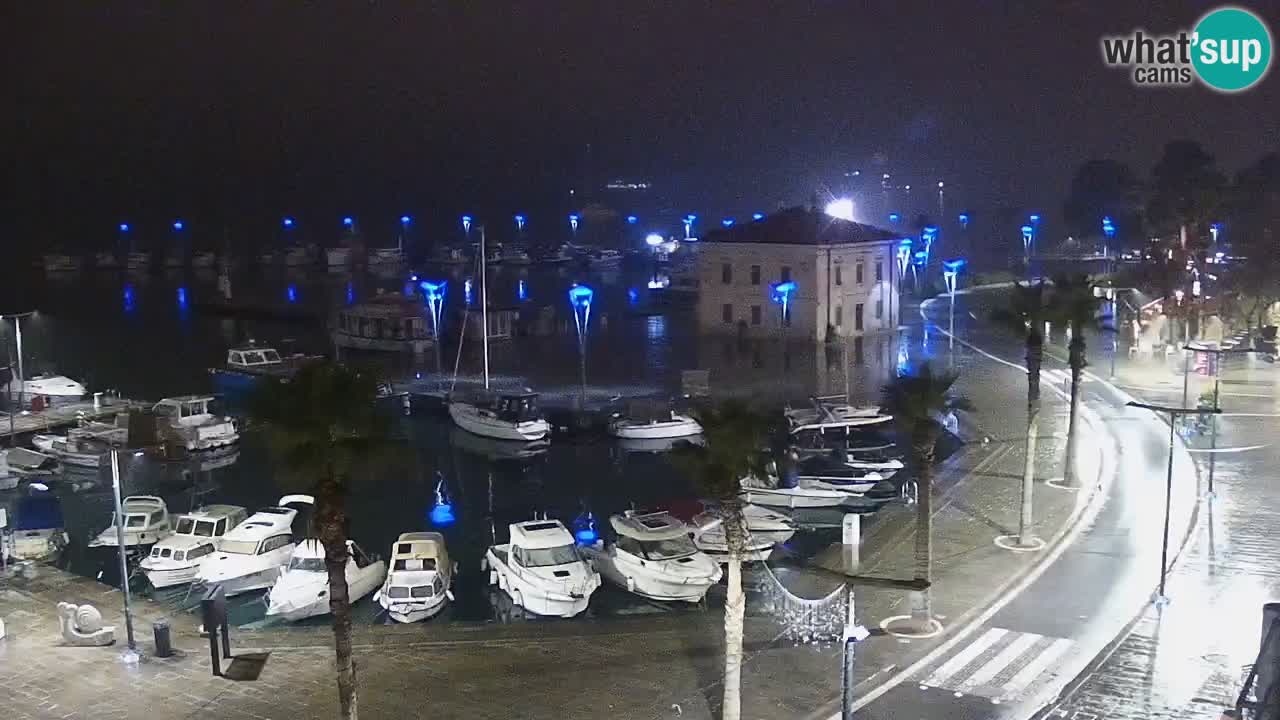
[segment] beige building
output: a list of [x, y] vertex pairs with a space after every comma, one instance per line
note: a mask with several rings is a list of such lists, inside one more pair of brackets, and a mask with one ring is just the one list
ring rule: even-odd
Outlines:
[[[734, 334], [747, 337], [775, 337], [793, 340], [827, 341], [829, 334], [846, 339], [896, 329], [899, 316], [899, 280], [895, 260], [897, 237], [888, 231], [835, 218], [815, 210], [796, 208], [781, 211], [758, 222], [747, 223], [708, 234], [697, 250], [698, 293], [697, 316], [701, 332]], [[796, 286], [784, 306], [772, 289], [777, 283], [793, 282]]]

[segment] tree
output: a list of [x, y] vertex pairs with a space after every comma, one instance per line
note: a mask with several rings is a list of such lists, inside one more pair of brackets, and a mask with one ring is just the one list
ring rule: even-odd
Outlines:
[[685, 446], [673, 454], [673, 460], [690, 474], [701, 494], [718, 502], [720, 520], [724, 527], [727, 547], [727, 593], [725, 611], [725, 659], [722, 716], [723, 720], [738, 720], [741, 715], [741, 670], [742, 666], [745, 604], [741, 570], [746, 530], [740, 496], [740, 481], [746, 477], [762, 478], [765, 474], [762, 452], [769, 436], [769, 422], [744, 404], [730, 401], [715, 407], [705, 407], [695, 413], [703, 428], [704, 446]]
[[[892, 415], [900, 436], [909, 444], [909, 462], [917, 484], [917, 510], [918, 518], [916, 538], [915, 579], [918, 585], [927, 590], [932, 581], [932, 483], [935, 461], [935, 448], [942, 431], [941, 417], [954, 410], [968, 410], [972, 407], [968, 400], [953, 395], [951, 390], [959, 375], [949, 372], [935, 373], [930, 363], [925, 362], [910, 373], [897, 376], [882, 389], [883, 411]], [[931, 613], [927, 601], [913, 621], [923, 625], [922, 630], [932, 623]]]
[[1205, 151], [1198, 142], [1187, 140], [1175, 140], [1166, 144], [1162, 156], [1152, 170], [1151, 193], [1147, 207], [1147, 217], [1156, 233], [1167, 236], [1177, 230], [1180, 247], [1185, 250], [1190, 242], [1202, 237], [1213, 217], [1221, 209], [1224, 196], [1225, 178], [1217, 168], [1214, 157]]
[[291, 380], [268, 379], [255, 399], [254, 417], [263, 424], [271, 453], [284, 472], [284, 482], [310, 491], [315, 497], [314, 529], [325, 550], [341, 716], [344, 720], [357, 718], [357, 674], [352, 652], [350, 601], [344, 572], [348, 561], [346, 499], [353, 468], [384, 451], [385, 433], [375, 407], [376, 384], [372, 376], [333, 363], [319, 362], [306, 365]]
[[1040, 406], [1040, 374], [1043, 362], [1043, 322], [1048, 310], [1045, 284], [1042, 280], [1033, 284], [1029, 282], [1016, 284], [1009, 295], [1005, 306], [996, 309], [992, 314], [993, 321], [1024, 338], [1027, 373], [1027, 419], [1025, 445], [1025, 453], [1019, 522], [1018, 543], [1019, 547], [1032, 547], [1036, 543], [1032, 529], [1033, 511], [1033, 489]]
[[1077, 440], [1077, 426], [1080, 384], [1083, 372], [1087, 366], [1085, 330], [1100, 327], [1097, 321], [1100, 298], [1094, 294], [1094, 285], [1088, 275], [1080, 274], [1055, 276], [1048, 309], [1048, 319], [1069, 328], [1071, 337], [1068, 346], [1068, 362], [1071, 374], [1070, 402], [1064, 473], [1064, 483], [1071, 484], [1074, 480], [1074, 459]]
[[1226, 228], [1236, 255], [1244, 256], [1246, 261], [1233, 264], [1228, 270], [1227, 284], [1233, 297], [1229, 305], [1239, 309], [1246, 326], [1264, 325], [1263, 311], [1280, 299], [1280, 254], [1276, 250], [1280, 227], [1280, 154], [1270, 153], [1238, 173], [1231, 194], [1230, 220]]
[[1142, 237], [1141, 182], [1128, 165], [1118, 161], [1094, 159], [1086, 162], [1077, 169], [1072, 179], [1069, 194], [1063, 208], [1064, 217], [1069, 233], [1079, 239], [1097, 237], [1102, 234], [1101, 224], [1104, 217], [1110, 217], [1116, 228], [1116, 240], [1123, 246], [1125, 237]]

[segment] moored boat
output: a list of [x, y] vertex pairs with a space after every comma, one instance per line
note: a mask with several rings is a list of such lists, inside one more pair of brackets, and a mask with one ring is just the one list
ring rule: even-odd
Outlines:
[[602, 540], [581, 549], [583, 553], [603, 578], [633, 593], [653, 600], [695, 602], [701, 601], [710, 587], [720, 581], [721, 570], [716, 562], [698, 549], [690, 538], [690, 528], [666, 511], [640, 514], [628, 513], [612, 516], [609, 521], [615, 537], [607, 542]]
[[244, 507], [229, 505], [208, 505], [179, 516], [174, 524], [173, 533], [153, 546], [150, 555], [141, 561], [140, 566], [153, 588], [159, 589], [189, 583], [195, 579], [202, 559], [216, 551], [225, 535], [246, 519], [247, 513]]
[[[789, 517], [779, 512], [752, 504], [743, 504], [742, 509], [744, 528], [744, 550], [742, 560], [747, 561], [764, 561], [770, 557], [776, 545], [787, 542], [795, 533], [796, 523]], [[703, 552], [722, 563], [728, 561], [728, 543], [721, 515], [713, 509], [695, 516], [693, 523], [694, 528], [693, 542]]]
[[[287, 566], [276, 579], [267, 596], [267, 616], [292, 621], [328, 614], [330, 610], [329, 584], [325, 548], [318, 539], [305, 539], [294, 548]], [[386, 561], [368, 555], [353, 541], [347, 540], [347, 560], [344, 573], [347, 586], [349, 603], [353, 604], [376, 590], [386, 577]]]
[[279, 505], [260, 509], [225, 535], [218, 551], [204, 558], [197, 572], [195, 583], [206, 588], [221, 586], [227, 597], [272, 587], [295, 547], [292, 525], [299, 511], [290, 505], [298, 504], [313, 505], [315, 499], [306, 495], [289, 495], [280, 498]]
[[[121, 503], [123, 522], [123, 546], [131, 550], [149, 547], [163, 539], [172, 533], [172, 526], [167, 506], [162, 498], [155, 496], [140, 495], [125, 497]], [[116, 516], [113, 512], [111, 523], [92, 540], [88, 543], [88, 547], [120, 547], [120, 537], [116, 525]]]
[[490, 582], [508, 595], [515, 606], [537, 615], [571, 617], [586, 610], [591, 594], [600, 586], [600, 575], [583, 559], [568, 530], [557, 520], [533, 520], [509, 525], [510, 543], [492, 545], [486, 553], [482, 569], [487, 570]]
[[373, 597], [393, 621], [404, 623], [418, 622], [437, 615], [453, 597], [451, 590], [456, 565], [450, 561], [443, 535], [435, 532], [412, 532], [401, 534], [392, 546], [391, 565], [382, 586]]
[[230, 445], [239, 441], [239, 435], [236, 421], [228, 416], [219, 417], [209, 412], [209, 403], [214, 399], [209, 396], [196, 396], [192, 395], [161, 399], [153, 408], [157, 416], [165, 419], [166, 423], [162, 430], [166, 438], [177, 440], [189, 451], [207, 450]]

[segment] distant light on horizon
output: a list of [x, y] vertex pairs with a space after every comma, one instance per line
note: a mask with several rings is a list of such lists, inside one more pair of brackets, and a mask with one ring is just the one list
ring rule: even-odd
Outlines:
[[848, 221], [853, 221], [854, 217], [854, 205], [852, 200], [848, 198], [839, 198], [827, 203], [824, 212], [829, 216]]
[[282, 222], [283, 226], [287, 228], [294, 226], [294, 219], [291, 217], [285, 217]]
[[179, 220], [174, 222], [173, 222], [172, 226], [175, 231], [180, 231], [184, 229], [184, 223]]
[[765, 214], [760, 212], [755, 212], [752, 216], [753, 221], [760, 221], [765, 218]]

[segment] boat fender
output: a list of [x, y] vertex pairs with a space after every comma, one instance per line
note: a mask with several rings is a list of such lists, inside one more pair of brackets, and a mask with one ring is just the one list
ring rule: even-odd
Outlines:
[[633, 577], [628, 576], [626, 579], [626, 584], [628, 592], [635, 592], [635, 581]]
[[489, 584], [494, 585], [499, 584], [500, 579], [498, 574], [496, 570], [489, 570]]

